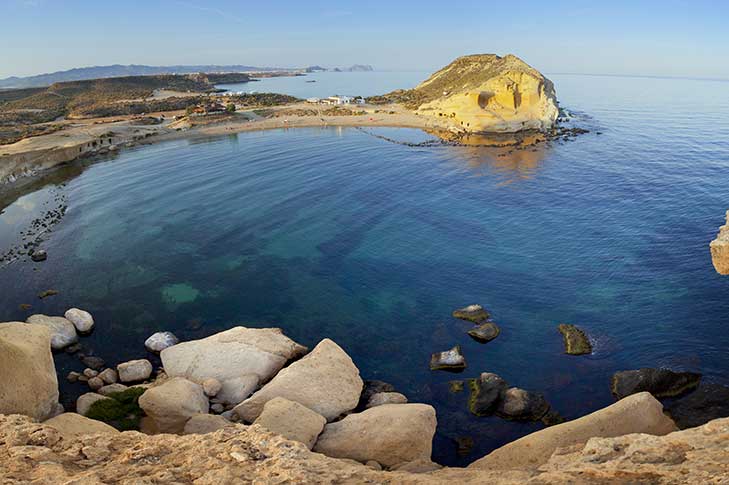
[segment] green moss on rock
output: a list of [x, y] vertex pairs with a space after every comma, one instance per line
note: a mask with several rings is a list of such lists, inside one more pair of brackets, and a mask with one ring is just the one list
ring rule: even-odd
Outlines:
[[570, 324], [559, 324], [558, 329], [563, 337], [565, 348], [565, 353], [572, 355], [583, 355], [592, 353], [592, 346], [586, 334], [580, 329], [574, 325]]
[[144, 388], [136, 387], [132, 387], [121, 392], [113, 393], [107, 396], [112, 399], [105, 399], [94, 402], [86, 415], [89, 418], [104, 422], [121, 431], [135, 430], [139, 430], [140, 420], [144, 415], [143, 410], [139, 407], [138, 402], [139, 397], [145, 392]]

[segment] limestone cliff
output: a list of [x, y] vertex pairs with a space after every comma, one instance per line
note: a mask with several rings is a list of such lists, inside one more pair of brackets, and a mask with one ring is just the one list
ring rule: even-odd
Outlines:
[[685, 483], [724, 483], [729, 477], [729, 455], [725, 449], [729, 438], [729, 419], [719, 419], [700, 427], [661, 436], [634, 434], [613, 438], [592, 438], [587, 443], [557, 450], [546, 464], [535, 470], [488, 470], [447, 468], [426, 473], [376, 471], [353, 461], [331, 458], [309, 451], [306, 446], [267, 432], [259, 426], [231, 426], [212, 433], [186, 436], [168, 435], [149, 436], [136, 432], [74, 436], [64, 436], [54, 428], [32, 422], [27, 416], [0, 416], [0, 483], [182, 483], [209, 484], [232, 483], [320, 483], [439, 484], [443, 483], [544, 484], [579, 483], [584, 484], [629, 483], [672, 484]]
[[729, 274], [729, 211], [726, 212], [727, 221], [726, 225], [720, 227], [720, 230], [716, 238], [710, 244], [710, 248], [713, 264], [716, 270], [720, 274], [725, 275]]
[[514, 55], [501, 56], [490, 54], [461, 56], [444, 68], [436, 72], [415, 88], [407, 91], [397, 91], [386, 96], [388, 100], [401, 102], [421, 115], [438, 118], [439, 125], [444, 123], [449, 129], [467, 132], [497, 133], [507, 133], [525, 130], [545, 130], [552, 127], [559, 113], [553, 83], [539, 72]]

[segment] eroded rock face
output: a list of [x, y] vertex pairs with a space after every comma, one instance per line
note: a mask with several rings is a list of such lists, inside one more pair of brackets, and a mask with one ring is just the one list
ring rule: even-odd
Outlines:
[[175, 377], [149, 389], [139, 398], [139, 405], [154, 422], [156, 429], [163, 433], [182, 433], [189, 419], [197, 414], [206, 414], [209, 410], [209, 402], [200, 385], [179, 377]]
[[243, 401], [260, 385], [272, 378], [289, 360], [300, 357], [307, 349], [285, 336], [279, 328], [255, 328], [236, 327], [203, 339], [178, 344], [162, 350], [161, 357], [164, 369], [170, 377], [183, 377], [200, 384], [206, 379], [215, 378], [221, 383], [222, 389], [216, 396], [221, 402], [234, 405]]
[[610, 437], [633, 433], [641, 433], [664, 435], [677, 429], [672, 420], [663, 414], [661, 403], [648, 393], [644, 392], [628, 397], [610, 406], [578, 419], [546, 428], [510, 443], [471, 464], [468, 468], [493, 469], [525, 469], [536, 468], [547, 462], [554, 451], [558, 448], [570, 446], [587, 441], [591, 437]]
[[720, 274], [725, 275], [729, 274], [729, 211], [727, 211], [726, 216], [727, 224], [720, 227], [720, 230], [716, 238], [710, 244], [710, 250], [712, 258], [712, 262], [716, 271]]
[[57, 377], [51, 350], [51, 330], [44, 326], [27, 324], [18, 322], [0, 323], [0, 414], [24, 414], [40, 420], [45, 419], [53, 413], [59, 398]]
[[[148, 436], [133, 432], [64, 438], [53, 428], [32, 422], [30, 418], [18, 415], [0, 416], [0, 483], [84, 483], [94, 481], [133, 483], [188, 483], [192, 481], [201, 485], [228, 483], [372, 483], [441, 485], [445, 483], [510, 485], [575, 483], [593, 485], [611, 483], [716, 483], [729, 474], [726, 444], [729, 440], [729, 419], [717, 420], [698, 428], [672, 433], [666, 437], [634, 434], [613, 438], [592, 438], [584, 445], [575, 445], [556, 452], [539, 469], [531, 468], [522, 470], [467, 468], [446, 468], [426, 473], [385, 472], [375, 470], [348, 460], [340, 460], [307, 450], [305, 446], [268, 432], [261, 427], [235, 425], [210, 434]], [[417, 460], [401, 467], [410, 470], [413, 463], [427, 464], [427, 460]]]
[[342, 414], [355, 408], [358, 403], [363, 386], [358, 369], [344, 350], [331, 340], [325, 338], [307, 355], [279, 372], [270, 382], [233, 410], [241, 419], [252, 423], [261, 413], [266, 402], [276, 397], [282, 397], [301, 404], [320, 414], [330, 421]]
[[417, 460], [430, 460], [432, 441], [437, 424], [435, 411], [431, 406], [423, 404], [387, 404], [371, 408], [361, 413], [352, 414], [337, 422], [326, 425], [313, 450], [332, 457], [349, 458], [364, 463], [373, 459], [384, 466], [392, 466]]
[[558, 109], [553, 83], [539, 72], [514, 55], [500, 56], [489, 54], [480, 54], [460, 57], [408, 92], [409, 106], [417, 106], [416, 112], [421, 115], [436, 118], [440, 121], [447, 120], [453, 129], [469, 132], [491, 133], [495, 132], [506, 133], [527, 130], [546, 130], [553, 126], [558, 116]]
[[311, 449], [322, 431], [326, 423], [326, 419], [321, 415], [298, 403], [278, 397], [267, 402], [261, 414], [254, 423], [262, 426], [267, 429], [288, 439], [303, 443], [307, 448]]

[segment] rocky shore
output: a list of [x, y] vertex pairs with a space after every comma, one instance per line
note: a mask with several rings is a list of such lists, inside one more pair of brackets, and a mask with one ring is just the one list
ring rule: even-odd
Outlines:
[[[148, 359], [137, 359], [109, 367], [102, 361], [87, 360], [93, 367], [67, 377], [86, 382], [91, 391], [77, 398], [75, 413], [58, 404], [58, 382], [52, 352], [73, 345], [97, 324], [89, 313], [74, 307], [61, 316], [33, 315], [25, 322], [0, 323], [0, 477], [4, 480], [93, 480], [97, 483], [136, 483], [144, 474], [156, 482], [225, 483], [239, 479], [264, 483], [299, 481], [310, 483], [442, 483], [447, 479], [470, 483], [559, 483], [579, 477], [580, 483], [633, 483], [651, 479], [651, 483], [676, 483], [672, 477], [703, 479], [709, 476], [729, 477], [729, 460], [721, 442], [729, 437], [729, 419], [718, 419], [698, 429], [680, 432], [654, 395], [678, 395], [698, 386], [697, 375], [650, 369], [617, 373], [612, 380], [618, 402], [582, 418], [548, 427], [505, 446], [480, 459], [466, 469], [444, 468], [430, 460], [437, 419], [433, 406], [412, 402], [385, 383], [363, 380], [355, 363], [337, 343], [325, 338], [310, 350], [287, 337], [281, 329], [236, 327], [199, 340], [180, 342], [169, 332], [156, 333], [144, 342], [148, 350], [160, 353], [162, 366], [156, 370]], [[521, 419], [518, 409], [533, 411], [537, 419], [547, 414], [550, 406], [537, 395], [508, 386], [498, 375], [483, 373], [472, 391], [471, 409], [478, 414], [496, 413]], [[457, 316], [480, 325], [489, 317], [487, 311], [472, 305]]]

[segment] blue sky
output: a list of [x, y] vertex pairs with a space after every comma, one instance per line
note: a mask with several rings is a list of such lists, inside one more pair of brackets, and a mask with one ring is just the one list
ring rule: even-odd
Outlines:
[[363, 63], [387, 70], [434, 70], [460, 55], [471, 53], [514, 53], [544, 72], [657, 75], [729, 78], [729, 2], [722, 0], [611, 1], [607, 2], [523, 0], [399, 1], [314, 1], [132, 0], [115, 2], [76, 0], [0, 0], [0, 77], [28, 75], [90, 65], [123, 64], [242, 64], [262, 66], [298, 67], [314, 64], [337, 66]]

